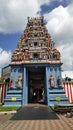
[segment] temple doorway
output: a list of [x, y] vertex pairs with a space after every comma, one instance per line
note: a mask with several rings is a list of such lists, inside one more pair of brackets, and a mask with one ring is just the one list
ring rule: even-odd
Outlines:
[[39, 67], [41, 68], [34, 68], [30, 69], [32, 68], [28, 69], [28, 103], [39, 103], [44, 104], [45, 102], [45, 68], [43, 67], [44, 68]]

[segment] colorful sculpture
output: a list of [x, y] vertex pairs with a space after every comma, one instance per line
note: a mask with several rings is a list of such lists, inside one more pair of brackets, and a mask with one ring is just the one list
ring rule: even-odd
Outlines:
[[[42, 20], [39, 18], [34, 19], [36, 18], [31, 19], [33, 18], [30, 19], [29, 17], [30, 22], [27, 25], [23, 35], [21, 37], [18, 44], [16, 49], [12, 55], [11, 61], [11, 65], [12, 64], [24, 63], [24, 58], [26, 62], [26, 63], [31, 62], [31, 59], [33, 63], [35, 59], [33, 55], [34, 55], [34, 52], [38, 54], [36, 55], [40, 55], [39, 56], [37, 60], [39, 60], [41, 62], [43, 59], [45, 63], [47, 59], [48, 62], [53, 61], [57, 62], [56, 61], [56, 60], [60, 61], [60, 55], [58, 50], [54, 47], [54, 43], [51, 38], [50, 34], [48, 34], [48, 32], [45, 26], [43, 26], [44, 24], [43, 20]], [[32, 55], [32, 56], [29, 55], [33, 54]]]
[[22, 77], [20, 76], [18, 76], [17, 83], [17, 88], [21, 88], [22, 86]]
[[54, 88], [55, 84], [54, 82], [54, 78], [52, 74], [49, 79], [50, 83], [50, 87], [53, 88]]
[[62, 86], [62, 81], [60, 76], [58, 76], [57, 83], [59, 88], [63, 87]]
[[12, 78], [10, 82], [10, 88], [13, 88], [14, 86], [14, 79]]

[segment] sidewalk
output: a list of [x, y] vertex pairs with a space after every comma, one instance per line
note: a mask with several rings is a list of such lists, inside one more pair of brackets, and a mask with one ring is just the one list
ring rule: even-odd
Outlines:
[[[66, 115], [63, 115], [59, 114], [61, 115], [56, 114], [55, 116], [51, 117], [50, 116], [54, 114], [56, 113], [54, 113], [49, 109], [45, 109], [47, 107], [42, 108], [41, 106], [41, 108], [37, 107], [33, 108], [33, 111], [32, 110], [32, 107], [31, 109], [29, 110], [29, 109], [30, 107], [28, 107], [28, 108], [27, 110], [24, 108], [27, 108], [27, 107], [26, 107], [21, 109], [15, 114], [10, 114], [4, 115], [0, 115], [0, 130], [73, 130], [73, 117], [71, 118], [67, 118]], [[42, 115], [42, 120], [41, 117], [40, 117], [42, 113], [42, 111], [40, 115], [40, 112], [40, 110], [43, 110], [43, 116], [45, 113], [46, 115], [46, 110], [47, 110], [47, 114], [45, 117], [45, 119], [43, 119], [44, 115], [43, 117]], [[31, 118], [26, 119], [24, 116], [27, 116], [28, 115], [28, 117], [30, 117], [31, 114], [29, 114], [30, 113], [31, 110], [33, 113], [32, 117], [31, 115]], [[35, 118], [35, 114], [35, 113], [37, 114], [40, 116], [38, 116], [37, 115], [36, 117], [38, 117], [40, 118], [38, 119], [36, 118], [34, 119], [36, 120], [30, 119], [33, 118], [34, 116]], [[28, 114], [28, 110], [30, 111], [29, 112], [29, 113]], [[23, 114], [27, 113], [26, 114], [26, 115]], [[47, 116], [48, 115], [49, 113], [49, 116]], [[23, 117], [25, 118], [24, 119], [23, 118]], [[39, 114], [38, 113], [39, 111]]]

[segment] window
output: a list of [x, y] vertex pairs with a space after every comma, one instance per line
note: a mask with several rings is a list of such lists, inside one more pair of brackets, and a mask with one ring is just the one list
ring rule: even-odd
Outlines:
[[37, 26], [37, 23], [35, 21], [34, 25]]
[[34, 54], [33, 55], [34, 59], [38, 59], [38, 54], [36, 53]]
[[61, 71], [61, 68], [59, 68], [59, 71]]
[[55, 71], [57, 71], [57, 68], [55, 68]]
[[18, 73], [19, 71], [21, 74], [22, 70], [23, 69], [18, 69]]
[[16, 69], [14, 69], [14, 72], [16, 72]]
[[53, 71], [53, 68], [51, 66], [50, 71]]
[[34, 46], [37, 46], [37, 42], [34, 42]]
[[34, 33], [34, 36], [37, 37], [37, 33]]

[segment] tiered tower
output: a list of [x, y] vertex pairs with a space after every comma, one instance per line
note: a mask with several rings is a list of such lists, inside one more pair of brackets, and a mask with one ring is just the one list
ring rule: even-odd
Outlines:
[[51, 37], [46, 28], [43, 17], [39, 18], [29, 18], [28, 16], [28, 22], [24, 31], [23, 35], [22, 35], [16, 48], [12, 55], [10, 66], [11, 66], [10, 83], [10, 88], [8, 91], [5, 101], [5, 105], [9, 105], [20, 106], [33, 102], [38, 102], [42, 101], [46, 104], [49, 105], [53, 105], [56, 103], [58, 103], [56, 99], [59, 97], [61, 103], [67, 103], [67, 99], [64, 93], [63, 86], [62, 86], [61, 67], [62, 63], [60, 57], [60, 53], [55, 47], [55, 45], [51, 38]]
[[24, 32], [20, 39], [16, 49], [13, 54], [12, 56], [11, 63], [12, 64], [18, 64], [33, 63], [33, 62], [36, 63], [61, 63], [60, 56], [60, 54], [58, 50], [54, 47], [54, 43], [51, 38], [50, 33], [49, 35], [48, 31], [45, 26], [43, 19], [43, 17], [41, 18], [28, 18], [28, 22], [25, 30], [24, 31]]

